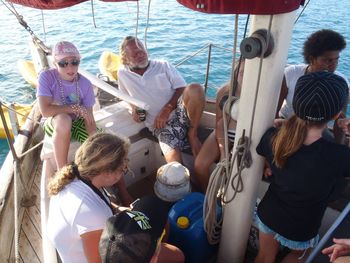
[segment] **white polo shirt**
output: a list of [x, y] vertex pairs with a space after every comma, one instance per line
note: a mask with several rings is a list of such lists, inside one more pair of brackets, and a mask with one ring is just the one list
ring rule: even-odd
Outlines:
[[186, 82], [176, 69], [176, 68], [166, 61], [156, 60], [151, 60], [147, 69], [142, 76], [131, 71], [128, 66], [124, 66], [119, 69], [118, 73], [119, 89], [132, 97], [136, 98], [150, 105], [150, 109], [147, 111], [145, 124], [148, 128], [153, 129], [154, 120], [164, 106], [171, 98], [174, 94], [176, 89], [181, 88], [186, 86]]

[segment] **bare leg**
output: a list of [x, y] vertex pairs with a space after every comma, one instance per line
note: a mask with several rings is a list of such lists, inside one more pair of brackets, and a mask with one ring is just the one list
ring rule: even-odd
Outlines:
[[164, 155], [166, 162], [169, 163], [175, 161], [180, 162], [178, 163], [182, 163], [181, 153], [178, 149], [174, 149], [168, 152], [168, 153]]
[[170, 244], [165, 243], [161, 243], [160, 248], [160, 250], [158, 256], [158, 260], [154, 262], [163, 263], [181, 263], [185, 262], [185, 258], [183, 252], [178, 248], [177, 247]]
[[307, 250], [304, 255], [304, 250], [293, 250], [285, 256], [282, 261], [282, 263], [301, 263], [305, 261], [309, 253]]
[[121, 177], [121, 178], [116, 184], [118, 190], [118, 194], [121, 200], [123, 206], [130, 206], [130, 205], [133, 201], [133, 199], [127, 190], [125, 183], [125, 181], [123, 177]]
[[201, 147], [201, 143], [198, 138], [197, 133], [205, 103], [205, 96], [204, 91], [201, 85], [197, 84], [189, 84], [185, 89], [183, 93], [183, 99], [186, 110], [191, 123], [191, 127], [189, 129], [188, 133], [188, 137], [192, 150], [194, 157], [198, 155]]
[[94, 121], [93, 124], [90, 124], [85, 121], [84, 122], [86, 129], [87, 132], [89, 136], [90, 136], [96, 133], [96, 125]]
[[258, 254], [256, 258], [255, 259], [254, 263], [274, 263], [275, 261], [276, 256], [278, 252], [279, 244], [274, 238], [272, 234], [267, 234], [260, 231], [259, 232], [259, 244], [260, 246]]
[[53, 146], [54, 154], [57, 166], [57, 169], [60, 169], [68, 163], [68, 154], [70, 142], [71, 131], [72, 121], [71, 117], [67, 114], [57, 114], [53, 119], [54, 132], [53, 135]]
[[208, 137], [205, 141], [201, 148], [199, 153], [196, 158], [194, 163], [195, 175], [199, 182], [200, 183], [201, 191], [205, 193], [208, 185], [210, 174], [210, 168], [213, 163], [218, 160], [219, 156], [220, 155], [218, 145], [215, 136], [215, 131], [213, 131]]

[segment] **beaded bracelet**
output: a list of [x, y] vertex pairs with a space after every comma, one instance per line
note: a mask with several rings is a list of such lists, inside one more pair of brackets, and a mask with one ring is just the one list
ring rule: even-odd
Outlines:
[[83, 116], [84, 114], [84, 112], [82, 108], [79, 104], [73, 104], [69, 106], [72, 108], [73, 112], [76, 116]]

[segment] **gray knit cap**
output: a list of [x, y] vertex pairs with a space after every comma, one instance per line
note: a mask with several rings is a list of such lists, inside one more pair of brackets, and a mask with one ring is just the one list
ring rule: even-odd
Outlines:
[[295, 93], [293, 99], [293, 108], [296, 115], [301, 119], [314, 122], [326, 122], [334, 117], [340, 111], [347, 101], [349, 90], [346, 81], [341, 77], [333, 73], [323, 71], [321, 72], [317, 72], [304, 75], [299, 78], [296, 84]]

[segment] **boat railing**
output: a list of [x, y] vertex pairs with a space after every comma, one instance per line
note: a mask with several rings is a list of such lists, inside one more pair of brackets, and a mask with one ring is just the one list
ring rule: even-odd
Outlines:
[[204, 52], [207, 50], [207, 58], [206, 71], [205, 78], [203, 84], [205, 92], [206, 95], [209, 85], [209, 79], [211, 63], [212, 51], [213, 47], [229, 52], [232, 54], [233, 54], [233, 49], [223, 47], [219, 45], [211, 43], [208, 43], [191, 54], [182, 59], [177, 63], [176, 62], [175, 67], [179, 67], [191, 59]]

